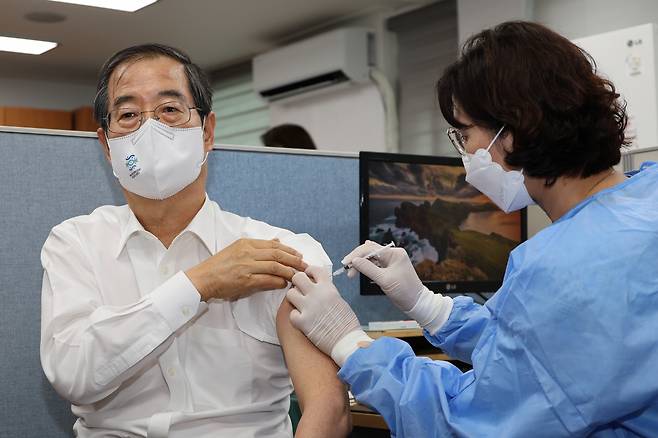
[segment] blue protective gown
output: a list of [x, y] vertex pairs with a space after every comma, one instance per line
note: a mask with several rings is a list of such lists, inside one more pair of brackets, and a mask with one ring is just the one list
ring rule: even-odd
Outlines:
[[381, 412], [394, 437], [416, 438], [453, 436], [476, 437], [551, 437], [574, 436], [616, 437], [639, 436], [658, 437], [658, 165], [653, 165], [622, 183], [585, 200], [511, 253], [501, 289], [482, 307], [466, 297], [456, 297], [449, 320], [434, 337], [425, 332], [426, 338], [451, 356], [472, 364], [474, 369], [464, 373], [449, 363], [416, 357], [406, 342], [382, 337], [367, 348], [359, 349], [348, 358], [338, 376], [350, 386], [357, 400]]

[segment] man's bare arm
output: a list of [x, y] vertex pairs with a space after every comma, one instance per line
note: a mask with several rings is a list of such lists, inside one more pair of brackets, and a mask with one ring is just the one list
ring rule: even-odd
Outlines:
[[352, 427], [346, 388], [336, 375], [338, 370], [333, 360], [322, 353], [299, 331], [292, 326], [289, 319], [289, 315], [292, 307], [285, 299], [279, 308], [276, 319], [278, 336], [282, 346], [288, 368], [302, 412], [302, 417], [297, 428], [296, 438], [312, 437], [317, 438], [332, 438], [347, 437]]

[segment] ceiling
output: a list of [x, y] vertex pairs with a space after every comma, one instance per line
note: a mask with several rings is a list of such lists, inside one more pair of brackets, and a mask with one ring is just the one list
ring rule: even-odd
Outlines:
[[[381, 11], [392, 11], [430, 2], [425, 0], [162, 0], [135, 13], [131, 13], [39, 0], [3, 0], [0, 18], [0, 35], [54, 41], [60, 44], [57, 48], [38, 56], [0, 52], [0, 77], [12, 77], [93, 83], [104, 60], [118, 50], [139, 43], [158, 42], [175, 46], [187, 51], [193, 60], [209, 72], [247, 59], [293, 37], [347, 19]], [[42, 23], [30, 21], [24, 17], [33, 12], [62, 14], [67, 19], [58, 23]]]

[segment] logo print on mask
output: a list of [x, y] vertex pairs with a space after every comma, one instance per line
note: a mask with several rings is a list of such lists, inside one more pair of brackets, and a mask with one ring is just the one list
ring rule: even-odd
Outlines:
[[130, 173], [130, 177], [134, 179], [135, 178], [141, 173], [141, 167], [138, 167], [139, 161], [137, 157], [133, 154], [132, 154], [125, 158], [125, 165], [129, 171]]

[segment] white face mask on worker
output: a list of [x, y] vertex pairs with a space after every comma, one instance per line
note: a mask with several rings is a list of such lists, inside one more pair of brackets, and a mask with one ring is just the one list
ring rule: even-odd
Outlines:
[[174, 195], [196, 180], [207, 157], [204, 148], [202, 127], [183, 128], [171, 127], [149, 117], [138, 130], [122, 137], [108, 139], [111, 162], [114, 174], [126, 190], [146, 198], [161, 200]]
[[507, 171], [499, 164], [493, 161], [489, 151], [492, 146], [503, 130], [504, 125], [498, 132], [486, 149], [478, 149], [475, 153], [462, 156], [462, 160], [466, 171], [466, 181], [488, 197], [502, 210], [507, 213], [521, 209], [535, 203], [525, 187], [523, 171]]

